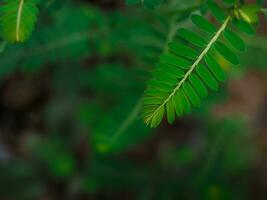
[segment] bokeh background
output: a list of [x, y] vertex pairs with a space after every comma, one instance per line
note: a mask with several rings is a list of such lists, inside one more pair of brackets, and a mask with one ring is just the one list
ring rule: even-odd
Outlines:
[[41, 6], [39, 20], [36, 28], [30, 40], [21, 45], [1, 43], [0, 66], [0, 200], [166, 200], [189, 199], [221, 200], [228, 199], [240, 200], [249, 199], [257, 200], [267, 199], [267, 75], [267, 24], [262, 15], [257, 35], [252, 37], [244, 37], [247, 44], [247, 52], [239, 55], [242, 62], [240, 66], [234, 68], [219, 57], [217, 59], [229, 75], [226, 84], [221, 85], [219, 92], [212, 92], [199, 108], [194, 109], [191, 114], [176, 120], [173, 125], [166, 124], [166, 119], [158, 129], [148, 129], [139, 117], [142, 95], [155, 63], [166, 47], [168, 41], [175, 38], [175, 30], [179, 27], [191, 27], [188, 18], [191, 12], [206, 12], [199, 0], [170, 0], [154, 10], [140, 6], [126, 6], [124, 0], [68, 0], [60, 1], [48, 0]]

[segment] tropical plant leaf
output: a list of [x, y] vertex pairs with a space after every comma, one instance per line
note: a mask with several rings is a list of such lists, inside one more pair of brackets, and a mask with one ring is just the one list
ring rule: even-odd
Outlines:
[[22, 42], [28, 39], [30, 36], [34, 28], [35, 22], [36, 24], [38, 11], [37, 5], [39, 2], [39, 0], [5, 0], [3, 4], [0, 9], [1, 16], [0, 19], [2, 34], [5, 39], [11, 42]]
[[[155, 127], [159, 125], [163, 118], [165, 111], [167, 114], [167, 119], [170, 124], [175, 121], [175, 115], [180, 116], [190, 112], [193, 106], [200, 106], [201, 99], [206, 97], [208, 93], [208, 89], [214, 90], [218, 90], [219, 86], [219, 82], [224, 82], [226, 79], [225, 73], [215, 58], [215, 54], [219, 54], [226, 60], [235, 65], [239, 64], [239, 60], [233, 49], [244, 51], [245, 47], [244, 43], [240, 36], [229, 27], [233, 23], [240, 30], [248, 34], [255, 32], [254, 28], [247, 23], [244, 19], [239, 19], [235, 18], [231, 15], [225, 16], [224, 12], [219, 12], [219, 7], [214, 1], [208, 1], [208, 5], [211, 9], [212, 13], [221, 24], [218, 28], [202, 16], [193, 14], [191, 18], [192, 22], [201, 30], [205, 32], [206, 36], [200, 36], [194, 32], [183, 28], [178, 30], [179, 42], [173, 41], [168, 45], [169, 51], [162, 56], [153, 73], [153, 78], [148, 83], [148, 87], [145, 93], [143, 104], [143, 118], [146, 124]], [[203, 38], [209, 38], [208, 42]], [[229, 3], [234, 2], [226, 1]]]

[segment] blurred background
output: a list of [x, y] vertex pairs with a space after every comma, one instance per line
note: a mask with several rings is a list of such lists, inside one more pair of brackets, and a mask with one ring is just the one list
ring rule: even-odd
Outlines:
[[139, 116], [142, 95], [154, 65], [170, 40], [175, 39], [175, 30], [180, 27], [190, 27], [188, 16], [193, 12], [205, 12], [205, 7], [197, 0], [170, 0], [154, 10], [140, 5], [126, 6], [124, 0], [70, 0], [60, 1], [48, 0], [41, 6], [38, 24], [30, 40], [23, 44], [17, 45], [1, 43], [0, 66], [0, 200], [145, 200], [203, 199], [207, 200], [234, 199], [267, 199], [267, 65], [267, 24], [262, 15], [257, 35], [252, 37], [244, 37], [247, 44], [247, 52], [239, 55], [243, 64], [234, 68], [219, 57], [217, 59], [229, 75], [226, 84], [221, 85], [219, 92], [212, 92], [199, 108], [194, 109], [191, 114], [176, 120], [173, 125], [166, 124], [166, 119], [158, 129], [150, 129], [145, 126]]

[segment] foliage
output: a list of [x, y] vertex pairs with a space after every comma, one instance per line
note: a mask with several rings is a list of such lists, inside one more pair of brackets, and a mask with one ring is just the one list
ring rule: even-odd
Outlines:
[[[133, 6], [126, 6], [124, 1], [109, 0], [89, 1], [84, 0], [48, 1], [23, 1], [5, 0], [1, 5], [1, 31], [0, 78], [1, 82], [0, 95], [0, 199], [78, 199], [247, 199], [256, 184], [261, 184], [255, 175], [255, 169], [263, 170], [258, 165], [266, 153], [263, 149], [265, 144], [259, 133], [265, 126], [265, 103], [256, 109], [255, 113], [236, 112], [234, 116], [225, 112], [233, 107], [224, 104], [231, 104], [231, 93], [236, 92], [232, 82], [253, 70], [264, 76], [266, 69], [266, 47], [267, 41], [262, 30], [256, 34], [256, 28], [260, 23], [259, 12], [266, 12], [263, 6], [265, 1], [258, 1], [258, 5], [247, 4], [242, 1], [148, 0], [125, 1]], [[248, 98], [257, 98], [257, 88], [252, 84], [255, 79], [263, 88], [266, 82], [261, 82], [256, 74], [244, 87]], [[17, 39], [14, 18], [18, 13], [18, 5], [23, 5], [23, 18]], [[238, 94], [233, 101], [243, 105], [245, 98]], [[159, 129], [149, 129], [143, 122], [142, 116], [148, 125], [155, 127], [160, 124]], [[172, 126], [163, 122], [164, 112]], [[154, 117], [150, 114], [160, 107], [159, 111]], [[6, 9], [8, 4], [12, 4], [13, 10]], [[217, 90], [216, 94], [208, 90]], [[33, 6], [27, 11], [28, 5]], [[35, 25], [38, 10], [38, 20]], [[223, 111], [218, 111], [221, 105]], [[240, 67], [233, 66], [240, 63]]]
[[[172, 42], [168, 44], [169, 49], [168, 52], [161, 56], [160, 61], [153, 73], [153, 77], [148, 84], [148, 88], [145, 93], [143, 113], [144, 122], [152, 127], [157, 127], [161, 122], [165, 112], [167, 113], [168, 122], [173, 123], [175, 119], [175, 115], [181, 116], [185, 113], [189, 113], [192, 106], [200, 106], [200, 98], [206, 98], [207, 94], [207, 87], [213, 90], [218, 90], [218, 81], [225, 82], [225, 75], [221, 67], [214, 58], [219, 54], [229, 62], [235, 65], [239, 64], [239, 60], [231, 47], [241, 51], [245, 51], [245, 46], [241, 37], [229, 28], [230, 24], [234, 24], [237, 30], [250, 34], [255, 33], [254, 28], [250, 25], [258, 20], [257, 15], [260, 10], [258, 5], [254, 5], [242, 6], [227, 13], [213, 1], [208, 1], [208, 7], [214, 16], [221, 24], [217, 31], [215, 26], [206, 19], [200, 15], [192, 15], [191, 20], [197, 27], [207, 34], [200, 36], [184, 28], [178, 29], [179, 42]], [[229, 44], [226, 44], [224, 40], [220, 40], [222, 35]], [[229, 3], [236, 3], [234, 2], [226, 2]]]
[[35, 23], [37, 20], [37, 15], [38, 11], [37, 4], [39, 4], [39, 0], [5, 0], [2, 5], [0, 10], [1, 14], [0, 22], [1, 22], [2, 31], [3, 37], [7, 40], [11, 42], [22, 42], [29, 38], [34, 27]]

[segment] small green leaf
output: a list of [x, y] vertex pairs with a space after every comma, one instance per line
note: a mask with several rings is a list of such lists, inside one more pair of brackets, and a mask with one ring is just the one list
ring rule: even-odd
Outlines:
[[183, 90], [180, 90], [180, 92], [178, 92], [179, 98], [181, 101], [182, 107], [184, 108], [184, 112], [186, 113], [190, 113], [191, 109], [191, 105], [188, 99]]
[[165, 89], [166, 90], [170, 90], [172, 89], [174, 85], [169, 84], [167, 81], [167, 83], [159, 80], [157, 79], [151, 79], [150, 81], [149, 79], [148, 85], [149, 83], [150, 87], [157, 88], [161, 88], [161, 87]]
[[203, 30], [209, 33], [215, 33], [216, 31], [216, 27], [205, 18], [204, 17], [199, 15], [193, 14], [191, 17], [192, 22], [198, 27]]
[[165, 73], [163, 72], [167, 72], [171, 75], [169, 76], [174, 76], [176, 78], [182, 78], [184, 75], [184, 71], [183, 71], [177, 67], [173, 65], [160, 63], [156, 65], [158, 66], [157, 67], [161, 72]]
[[226, 17], [224, 12], [223, 9], [222, 9], [212, 0], [208, 0], [207, 3], [208, 7], [217, 20], [222, 22], [223, 21], [224, 21]]
[[177, 92], [172, 99], [173, 102], [175, 107], [175, 111], [177, 115], [178, 116], [182, 116], [183, 112], [183, 107], [181, 101], [180, 92]]
[[242, 20], [233, 19], [233, 23], [237, 28], [240, 31], [249, 35], [254, 35], [256, 32], [256, 30], [248, 23]]
[[193, 88], [189, 83], [185, 82], [183, 85], [183, 90], [187, 96], [189, 100], [190, 100], [193, 105], [199, 107], [200, 105], [200, 99], [196, 92]]
[[239, 35], [232, 31], [228, 29], [227, 28], [224, 32], [224, 36], [229, 42], [232, 46], [238, 50], [243, 51], [245, 51], [245, 44], [244, 42]]
[[167, 71], [163, 70], [159, 68], [158, 68], [153, 72], [153, 76], [160, 77], [160, 80], [165, 81], [171, 84], [175, 84], [176, 83], [177, 77], [173, 74], [172, 74]]
[[217, 82], [214, 78], [206, 68], [204, 65], [199, 65], [197, 68], [197, 72], [198, 74], [208, 87], [213, 90], [218, 90], [219, 87]]
[[189, 78], [190, 82], [192, 85], [196, 90], [201, 97], [204, 98], [208, 95], [208, 93], [207, 89], [203, 83], [198, 77], [197, 75], [193, 74], [191, 74]]
[[173, 101], [169, 101], [167, 104], [167, 119], [170, 124], [172, 124], [175, 120], [175, 110], [174, 106]]
[[[163, 105], [162, 107], [160, 107], [158, 112], [156, 113], [155, 114], [152, 119], [151, 122], [151, 127], [154, 128], [158, 126], [161, 122], [163, 118], [165, 111], [165, 109]], [[147, 123], [149, 123], [148, 121]]]
[[150, 89], [145, 91], [145, 95], [148, 96], [163, 99], [167, 97], [169, 93], [165, 91], [159, 90], [158, 89], [149, 87], [149, 88]]
[[224, 72], [220, 66], [217, 62], [212, 56], [208, 55], [207, 57], [206, 55], [205, 61], [208, 67], [212, 73], [217, 79], [218, 80], [222, 82], [224, 82], [226, 79], [226, 77]]
[[154, 105], [158, 105], [162, 103], [162, 100], [158, 98], [154, 97], [146, 97], [143, 102], [145, 106], [146, 105], [150, 105], [153, 104]]
[[231, 49], [226, 46], [226, 45], [219, 41], [218, 40], [215, 44], [215, 48], [217, 52], [221, 55], [227, 60], [233, 64], [236, 65], [240, 63], [238, 58], [235, 53], [233, 53]]
[[161, 55], [160, 62], [165, 63], [171, 64], [180, 68], [184, 69], [188, 69], [192, 64], [191, 62], [187, 60], [180, 57], [178, 57], [174, 55], [168, 54], [164, 54], [162, 57]]
[[180, 37], [181, 37], [191, 43], [195, 45], [200, 47], [204, 47], [207, 43], [203, 38], [199, 36], [195, 33], [184, 28], [180, 28], [182, 29], [178, 29], [178, 31], [177, 31]]
[[179, 44], [172, 42], [169, 45], [169, 49], [174, 53], [181, 56], [191, 59], [196, 59], [198, 57], [198, 53], [193, 49], [189, 47], [182, 44]]
[[258, 22], [259, 19], [258, 14], [260, 12], [261, 8], [259, 5], [255, 4], [248, 4], [244, 5], [238, 10], [239, 14], [243, 20], [250, 24], [254, 24]]

